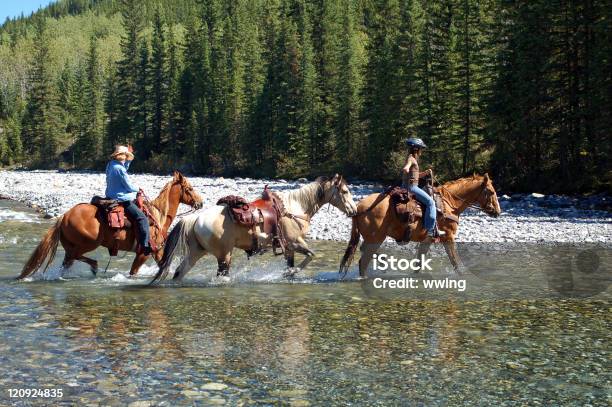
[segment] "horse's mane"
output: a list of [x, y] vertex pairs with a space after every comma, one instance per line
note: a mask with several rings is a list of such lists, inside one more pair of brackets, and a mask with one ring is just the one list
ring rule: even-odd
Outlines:
[[164, 186], [160, 192], [157, 197], [150, 202], [152, 206], [153, 206], [160, 211], [164, 211], [165, 207], [168, 202], [168, 197], [171, 188], [174, 183], [174, 180], [171, 180]]
[[289, 201], [296, 201], [304, 208], [318, 206], [318, 193], [314, 191], [319, 189], [325, 181], [321, 181], [318, 179], [314, 181], [297, 189], [284, 192], [281, 196], [285, 195], [284, 196], [285, 199]]
[[[319, 176], [314, 181], [295, 190], [286, 191], [282, 195], [286, 200], [298, 202], [303, 208], [319, 208], [321, 198], [320, 196], [323, 192], [323, 185], [331, 180], [331, 177]], [[343, 178], [342, 182], [345, 182]]]
[[484, 179], [484, 176], [480, 175], [475, 175], [471, 176], [460, 178], [456, 180], [449, 181], [443, 184], [442, 185], [442, 186], [447, 187], [453, 186], [459, 184], [464, 184], [470, 181], [476, 180], [480, 181]]

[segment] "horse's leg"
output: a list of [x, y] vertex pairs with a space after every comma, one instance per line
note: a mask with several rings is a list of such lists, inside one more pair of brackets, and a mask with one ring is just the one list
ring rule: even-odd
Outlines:
[[174, 280], [181, 280], [193, 267], [197, 262], [206, 252], [204, 249], [192, 247], [189, 252], [189, 256], [185, 257], [177, 268], [173, 277]]
[[130, 277], [134, 277], [138, 272], [141, 266], [145, 263], [149, 256], [142, 254], [144, 253], [140, 253], [135, 255], [135, 257], [130, 270]]
[[359, 272], [361, 278], [367, 278], [367, 271], [369, 264], [372, 259], [373, 254], [377, 253], [378, 250], [382, 243], [383, 242], [372, 242], [366, 243], [365, 240], [362, 244], [360, 249], [362, 254], [359, 263]]
[[432, 243], [431, 241], [421, 241], [423, 242], [419, 242], [417, 249], [416, 258], [421, 258], [421, 256], [425, 256], [428, 252]]
[[74, 263], [75, 259], [67, 250], [65, 254], [61, 267], [62, 267], [61, 274], [63, 277], [64, 272], [68, 270]]
[[287, 248], [285, 251], [285, 254], [288, 268], [293, 268], [295, 265], [295, 251], [292, 249]]
[[449, 240], [445, 242], [444, 243], [444, 247], [447, 254], [455, 271], [458, 272], [460, 263], [458, 254], [457, 253], [455, 244], [454, 240]]
[[291, 260], [294, 260], [294, 253], [297, 252], [304, 255], [305, 257], [302, 261], [297, 267], [289, 266], [289, 259], [288, 264], [289, 268], [283, 273], [283, 277], [291, 277], [301, 270], [305, 269], [315, 256], [315, 253], [309, 249], [307, 244], [302, 237], [298, 237], [295, 241], [291, 250]]
[[302, 270], [306, 268], [308, 264], [312, 261], [316, 254], [307, 247], [299, 247], [295, 249], [297, 252], [302, 254], [306, 256], [298, 266], [298, 270]]
[[285, 254], [287, 262], [287, 269], [283, 272], [282, 276], [285, 277], [290, 277], [296, 274], [298, 270], [295, 267], [295, 250], [296, 249], [287, 247], [285, 250]]
[[94, 276], [97, 275], [98, 269], [98, 262], [95, 260], [85, 256], [81, 255], [75, 259], [81, 261], [89, 265], [91, 271]]
[[229, 271], [231, 262], [231, 252], [217, 258], [218, 265], [217, 276], [227, 277], [229, 275]]

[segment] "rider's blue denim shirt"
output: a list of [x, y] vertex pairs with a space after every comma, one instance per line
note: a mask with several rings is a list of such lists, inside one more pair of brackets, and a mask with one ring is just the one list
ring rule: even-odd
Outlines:
[[128, 178], [127, 171], [131, 162], [132, 161], [126, 161], [124, 165], [120, 161], [112, 160], [106, 165], [106, 197], [117, 200], [122, 202], [135, 200], [137, 195], [138, 189], [131, 184]]

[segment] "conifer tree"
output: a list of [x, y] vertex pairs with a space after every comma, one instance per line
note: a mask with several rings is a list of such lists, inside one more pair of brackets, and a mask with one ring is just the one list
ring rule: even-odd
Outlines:
[[57, 143], [60, 132], [59, 116], [57, 102], [57, 95], [54, 82], [49, 69], [49, 45], [46, 30], [45, 19], [41, 17], [36, 20], [36, 31], [34, 39], [34, 61], [31, 73], [32, 83], [22, 129], [22, 140], [25, 140], [31, 158], [38, 161], [46, 167], [53, 166], [57, 159]]
[[166, 42], [164, 30], [164, 23], [158, 7], [155, 13], [153, 22], [151, 66], [151, 87], [152, 101], [151, 148], [160, 152], [162, 144], [166, 141], [167, 123], [166, 111], [169, 87], [166, 47]]

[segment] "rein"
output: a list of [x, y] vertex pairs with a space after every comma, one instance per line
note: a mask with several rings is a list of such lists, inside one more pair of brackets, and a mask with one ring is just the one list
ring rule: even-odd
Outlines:
[[177, 214], [175, 218], [176, 219], [181, 219], [181, 218], [196, 212], [198, 210], [194, 208], [191, 209], [180, 214]]

